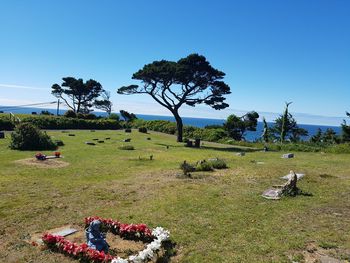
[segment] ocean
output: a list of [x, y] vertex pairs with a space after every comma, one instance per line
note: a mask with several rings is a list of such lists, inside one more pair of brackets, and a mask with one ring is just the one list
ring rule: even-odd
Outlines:
[[[198, 118], [192, 117], [182, 117], [184, 125], [189, 125], [202, 128], [208, 125], [222, 125], [226, 120], [222, 119]], [[56, 115], [56, 109], [33, 108], [25, 107], [20, 107], [0, 106], [0, 111], [7, 112], [17, 113], [28, 114], [35, 112], [39, 114], [42, 110], [46, 110]], [[302, 138], [304, 140], [308, 140], [312, 136], [317, 133], [318, 127], [323, 131], [329, 128], [333, 129], [337, 134], [341, 134], [341, 127], [339, 126], [312, 125], [306, 124], [297, 124], [302, 128], [306, 129], [308, 131], [309, 135]], [[253, 141], [261, 137], [263, 129], [263, 123], [258, 121], [257, 130], [255, 131], [248, 131], [245, 136], [246, 141]], [[151, 115], [135, 114], [139, 119], [150, 120], [163, 120], [176, 122], [173, 116]], [[93, 113], [99, 116], [106, 116], [105, 112], [95, 112]], [[64, 114], [65, 110], [60, 110], [60, 115]], [[273, 125], [273, 123], [268, 123], [269, 127]]]

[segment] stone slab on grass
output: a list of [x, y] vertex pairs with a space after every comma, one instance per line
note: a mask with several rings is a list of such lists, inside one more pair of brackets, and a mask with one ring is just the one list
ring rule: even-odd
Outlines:
[[266, 198], [267, 199], [277, 200], [280, 199], [280, 189], [276, 189], [270, 188], [272, 189], [267, 189], [267, 190], [263, 192], [262, 197]]
[[78, 230], [74, 228], [70, 225], [66, 225], [64, 226], [52, 229], [42, 232], [38, 232], [31, 234], [30, 235], [31, 238], [28, 241], [29, 243], [34, 242], [41, 244], [43, 243], [41, 238], [42, 238], [43, 233], [50, 233], [55, 235], [68, 236], [74, 234], [78, 232]]
[[62, 230], [52, 233], [54, 235], [59, 235], [64, 237], [72, 234], [78, 231], [78, 230], [73, 228], [67, 227], [68, 228], [63, 228]]
[[282, 157], [283, 158], [285, 159], [294, 158], [294, 154], [292, 153], [286, 153], [288, 154], [283, 154]]

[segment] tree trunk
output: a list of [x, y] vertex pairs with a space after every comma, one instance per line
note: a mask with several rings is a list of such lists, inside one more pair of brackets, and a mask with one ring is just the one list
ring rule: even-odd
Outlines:
[[177, 142], [183, 142], [183, 124], [182, 119], [179, 115], [178, 112], [173, 112], [173, 114], [175, 118], [177, 125]]

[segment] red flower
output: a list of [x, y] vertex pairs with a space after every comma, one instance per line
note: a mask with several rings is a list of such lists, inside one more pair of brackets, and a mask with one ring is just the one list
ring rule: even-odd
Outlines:
[[38, 246], [38, 243], [34, 241], [32, 241], [31, 244], [33, 246]]

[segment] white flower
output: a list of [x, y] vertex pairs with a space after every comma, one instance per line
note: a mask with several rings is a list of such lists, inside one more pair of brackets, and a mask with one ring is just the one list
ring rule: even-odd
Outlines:
[[147, 249], [148, 248], [155, 251], [155, 250], [159, 250], [161, 246], [161, 241], [160, 241], [157, 239], [155, 240], [149, 244], [147, 245]]
[[158, 240], [162, 241], [167, 240], [170, 236], [170, 232], [161, 227], [156, 227], [156, 228], [152, 230], [152, 235], [154, 235]]
[[114, 259], [113, 259], [111, 263], [127, 263], [131, 262], [136, 263], [142, 263], [148, 260], [153, 258], [156, 251], [160, 250], [163, 241], [167, 240], [170, 236], [170, 232], [161, 227], [157, 227], [152, 230], [152, 234], [155, 238], [151, 243], [147, 245], [145, 249], [141, 251], [136, 255], [129, 256], [129, 258], [127, 259], [123, 259], [119, 257]]
[[118, 258], [114, 258], [111, 262], [112, 263], [128, 263], [128, 260], [120, 258], [119, 256]]

